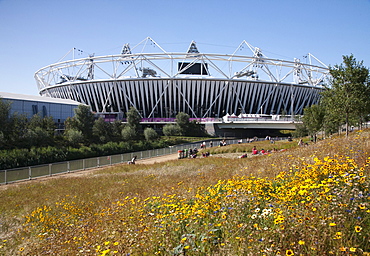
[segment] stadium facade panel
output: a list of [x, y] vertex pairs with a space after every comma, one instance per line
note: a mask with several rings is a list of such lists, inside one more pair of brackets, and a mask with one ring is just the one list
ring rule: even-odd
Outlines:
[[[135, 107], [143, 118], [158, 118], [175, 117], [178, 112], [185, 112], [193, 118], [214, 118], [221, 117], [227, 114], [282, 114], [291, 115], [302, 114], [305, 107], [317, 103], [329, 73], [328, 68], [309, 53], [306, 57], [311, 62], [304, 64], [300, 60], [288, 61], [267, 58], [261, 51], [244, 41], [233, 54], [204, 54], [199, 52], [195, 43], [191, 43], [186, 53], [168, 53], [149, 37], [140, 44], [148, 45], [149, 43], [160, 49], [162, 53], [133, 53], [128, 44], [123, 47], [121, 54], [97, 57], [91, 56], [84, 58], [60, 62], [48, 66], [37, 71], [35, 75], [40, 95], [55, 98], [71, 99], [91, 106], [91, 110], [99, 114], [109, 114], [122, 119], [131, 106]], [[235, 54], [246, 45], [252, 52], [251, 56]], [[311, 59], [316, 60], [317, 64], [312, 64]]]
[[289, 84], [277, 84], [258, 81], [236, 81], [187, 78], [189, 79], [131, 79], [111, 81], [98, 81], [59, 86], [47, 90], [48, 96], [55, 98], [63, 98], [83, 102], [91, 107], [95, 113], [126, 113], [132, 105], [138, 109], [143, 118], [173, 117], [180, 112], [184, 112], [195, 118], [221, 117], [229, 113], [237, 115], [242, 114], [279, 114], [284, 113], [288, 115], [295, 114], [302, 114], [304, 107], [317, 103], [321, 89]]

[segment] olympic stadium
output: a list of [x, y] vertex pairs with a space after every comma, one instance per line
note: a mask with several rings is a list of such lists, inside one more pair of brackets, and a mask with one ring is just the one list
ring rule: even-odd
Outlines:
[[131, 106], [135, 107], [139, 112], [143, 122], [150, 121], [172, 119], [180, 112], [185, 112], [193, 119], [214, 121], [226, 116], [245, 118], [267, 116], [286, 116], [301, 115], [305, 107], [317, 103], [329, 75], [329, 68], [310, 53], [290, 61], [267, 57], [260, 49], [244, 41], [229, 54], [203, 53], [193, 40], [185, 52], [168, 52], [152, 39], [148, 37], [132, 48], [129, 43], [124, 45], [119, 54], [99, 56], [91, 54], [86, 57], [78, 58], [80, 50], [73, 48], [70, 52], [74, 57], [69, 60], [63, 60], [40, 69], [34, 75], [41, 96], [74, 100], [90, 106], [93, 112], [109, 119], [123, 119]]

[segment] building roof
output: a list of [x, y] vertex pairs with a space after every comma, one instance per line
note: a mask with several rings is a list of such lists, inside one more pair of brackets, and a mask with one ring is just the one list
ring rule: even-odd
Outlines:
[[30, 101], [34, 101], [52, 103], [64, 104], [75, 105], [79, 105], [82, 103], [68, 99], [53, 98], [49, 97], [41, 96], [29, 95], [10, 93], [4, 92], [0, 92], [0, 98], [7, 99], [12, 99]]

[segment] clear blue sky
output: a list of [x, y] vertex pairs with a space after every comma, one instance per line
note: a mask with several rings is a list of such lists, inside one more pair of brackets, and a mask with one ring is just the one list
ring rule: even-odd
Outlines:
[[162, 46], [167, 51], [185, 52], [191, 41], [197, 42], [198, 49], [204, 53], [220, 53], [231, 54], [243, 40], [261, 49], [269, 57], [291, 60], [301, 57], [309, 52], [329, 66], [342, 63], [342, 55], [354, 54], [357, 60], [363, 60], [366, 67], [370, 67], [370, 0], [250, 0], [133, 0], [0, 0], [0, 92], [8, 92], [39, 95], [33, 75], [38, 69], [56, 62], [74, 47], [96, 55], [118, 54], [125, 43], [135, 45], [149, 36]]

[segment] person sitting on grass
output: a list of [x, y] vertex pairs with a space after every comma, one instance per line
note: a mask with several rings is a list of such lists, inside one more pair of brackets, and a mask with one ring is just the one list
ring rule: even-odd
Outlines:
[[252, 155], [257, 155], [258, 153], [258, 149], [257, 151], [256, 146], [254, 146], [252, 150]]
[[238, 157], [241, 158], [247, 158], [247, 153], [244, 154]]
[[132, 160], [127, 163], [129, 164], [135, 164], [135, 163], [137, 156], [136, 155], [131, 159]]

